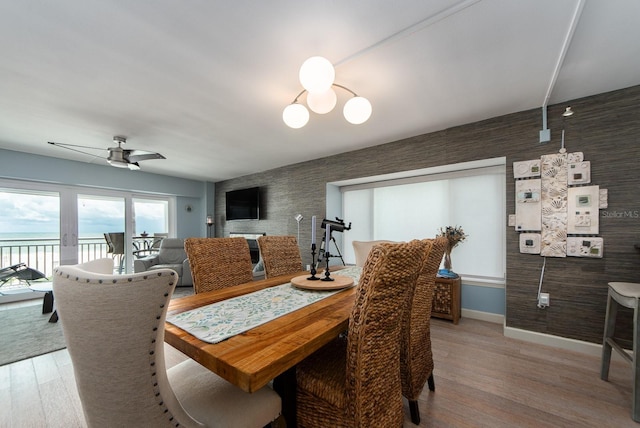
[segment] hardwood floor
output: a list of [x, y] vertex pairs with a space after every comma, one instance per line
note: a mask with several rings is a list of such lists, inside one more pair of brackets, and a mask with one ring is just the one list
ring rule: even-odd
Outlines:
[[[501, 325], [463, 318], [457, 326], [446, 320], [432, 319], [432, 339], [434, 351], [436, 392], [430, 392], [426, 387], [419, 401], [423, 427], [637, 427], [630, 417], [631, 395], [631, 370], [628, 364], [612, 362], [609, 383], [599, 379], [600, 358], [524, 342], [503, 337]], [[75, 386], [71, 361], [65, 349], [0, 367], [0, 427], [84, 427], [84, 423], [79, 399]], [[173, 366], [185, 358], [182, 354], [167, 345], [167, 366]], [[405, 427], [414, 427], [408, 416], [408, 406], [405, 406]]]

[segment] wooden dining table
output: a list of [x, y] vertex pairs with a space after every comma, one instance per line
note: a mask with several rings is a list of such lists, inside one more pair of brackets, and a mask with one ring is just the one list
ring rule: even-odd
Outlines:
[[[272, 320], [215, 344], [206, 342], [170, 323], [165, 322], [165, 342], [169, 344], [223, 378], [247, 392], [255, 392], [274, 379], [273, 387], [281, 395], [284, 416], [288, 427], [295, 426], [296, 422], [295, 389], [296, 391], [295, 366], [307, 357], [347, 329], [349, 317], [354, 303], [356, 287], [350, 287], [321, 300]], [[287, 283], [296, 276], [308, 274], [308, 272], [298, 272], [294, 274], [270, 278], [223, 289], [171, 300], [168, 310], [168, 316], [263, 289]]]

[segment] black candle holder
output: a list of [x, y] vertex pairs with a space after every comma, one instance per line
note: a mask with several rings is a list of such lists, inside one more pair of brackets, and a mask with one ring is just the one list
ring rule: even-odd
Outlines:
[[316, 269], [316, 260], [315, 256], [316, 252], [316, 244], [312, 242], [311, 246], [312, 262], [310, 271], [311, 275], [311, 276], [306, 279], [312, 281], [316, 280], [320, 280], [321, 279], [315, 276], [317, 272]]
[[330, 258], [330, 254], [327, 250], [325, 253], [326, 265], [325, 274], [324, 272], [325, 277], [320, 280], [323, 281], [335, 281], [333, 280], [335, 279], [330, 277], [329, 262]]

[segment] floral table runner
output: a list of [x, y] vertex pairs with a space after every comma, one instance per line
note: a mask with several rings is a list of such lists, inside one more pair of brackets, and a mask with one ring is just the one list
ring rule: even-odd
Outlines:
[[[341, 291], [322, 291], [299, 289], [290, 284], [286, 283], [208, 305], [167, 317], [167, 321], [186, 331], [199, 339], [209, 343], [217, 343], [284, 315], [323, 299]], [[351, 267], [337, 271], [336, 275], [352, 277], [357, 285], [361, 270], [359, 267]]]

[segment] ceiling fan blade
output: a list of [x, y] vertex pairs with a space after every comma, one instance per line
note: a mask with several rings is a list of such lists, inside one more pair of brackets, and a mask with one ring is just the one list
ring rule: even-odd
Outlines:
[[98, 154], [85, 152], [86, 151], [76, 149], [76, 147], [80, 148], [96, 150], [105, 150], [102, 148], [98, 148], [87, 146], [69, 144], [52, 142], [48, 142], [48, 144], [49, 144], [62, 148], [90, 156], [99, 158], [106, 159], [105, 157], [97, 155]]
[[89, 149], [98, 150], [105, 150], [105, 148], [101, 148], [89, 146], [70, 144], [66, 143], [48, 142], [48, 144], [64, 148], [68, 148], [72, 147]]
[[159, 159], [166, 159], [164, 156], [158, 153], [141, 150], [130, 149], [132, 150], [124, 150], [124, 156], [129, 162], [133, 163], [142, 161], [146, 160]]

